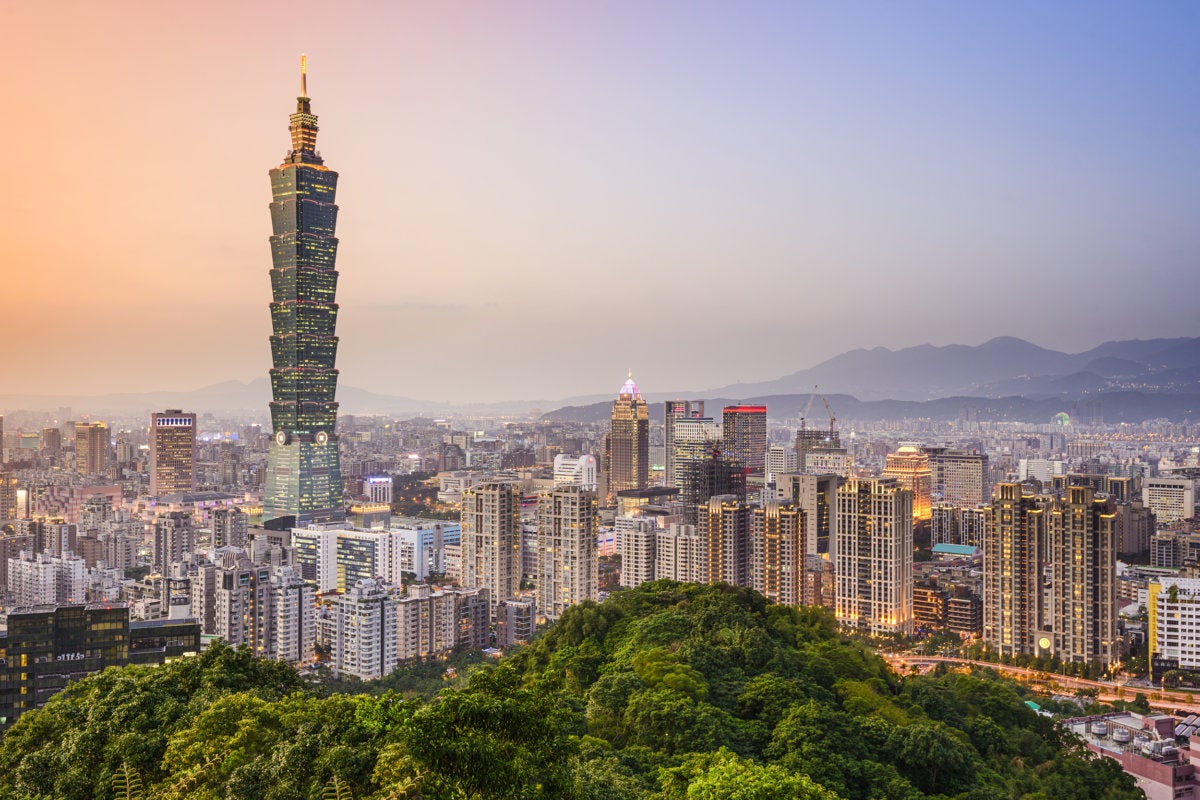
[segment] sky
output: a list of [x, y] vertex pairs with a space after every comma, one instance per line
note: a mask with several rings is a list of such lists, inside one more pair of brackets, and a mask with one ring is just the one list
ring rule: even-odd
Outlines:
[[725, 2], [646, 0], [595, 2], [92, 2], [0, 3], [4, 177], [0, 198], [0, 340], [6, 343], [0, 393], [77, 394], [192, 388], [265, 376], [269, 365], [269, 173], [288, 149], [287, 116], [294, 111], [301, 52], [308, 55], [308, 90], [321, 127], [318, 148], [339, 179], [339, 364], [342, 385], [430, 400], [461, 402], [554, 398], [617, 391], [630, 368], [644, 392], [683, 391], [779, 377], [856, 347], [975, 344], [1006, 334], [1075, 353], [1110, 339], [1200, 336], [1200, 46], [1200, 3]]

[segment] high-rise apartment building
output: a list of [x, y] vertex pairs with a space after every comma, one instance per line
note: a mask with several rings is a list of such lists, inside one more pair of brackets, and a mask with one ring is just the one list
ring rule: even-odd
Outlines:
[[244, 549], [247, 545], [249, 526], [249, 515], [236, 507], [221, 507], [213, 510], [210, 519], [212, 534], [212, 545], [217, 548], [231, 546]]
[[537, 589], [539, 613], [549, 620], [557, 620], [567, 608], [582, 601], [598, 599], [597, 500], [594, 492], [569, 485], [539, 495], [537, 509], [538, 543]]
[[408, 587], [406, 595], [399, 599], [397, 606], [399, 647], [398, 657], [401, 662], [417, 660], [445, 654], [454, 650], [457, 646], [458, 622], [456, 596], [453, 591], [437, 591], [425, 584], [414, 584]]
[[399, 635], [398, 600], [384, 582], [364, 580], [334, 600], [334, 629], [331, 666], [334, 675], [348, 674], [366, 680], [381, 678], [393, 672], [399, 665]]
[[103, 422], [75, 423], [76, 471], [82, 475], [102, 475], [107, 473], [110, 460], [111, 443], [108, 426]]
[[194, 552], [195, 544], [195, 534], [192, 517], [188, 512], [172, 511], [160, 516], [155, 520], [152, 565], [155, 570], [164, 575], [169, 574], [172, 565], [182, 559], [184, 554]]
[[270, 405], [274, 435], [270, 446], [263, 504], [264, 521], [294, 516], [296, 525], [345, 519], [336, 420], [338, 405], [335, 399], [338, 373], [334, 365], [338, 341], [335, 332], [338, 307], [334, 299], [338, 275], [335, 266], [338, 241], [335, 236], [337, 210], [335, 199], [338, 174], [327, 168], [315, 148], [318, 128], [307, 93], [302, 63], [301, 94], [289, 125], [292, 147], [281, 166], [270, 171], [273, 199], [270, 208], [272, 223], [272, 334], [270, 338], [273, 366], [270, 372], [273, 399]]
[[706, 581], [707, 563], [707, 551], [705, 539], [698, 533], [696, 524], [671, 523], [665, 528], [658, 529], [656, 533], [654, 571], [654, 580], [666, 579], [684, 582], [702, 582]]
[[995, 486], [993, 500], [987, 511], [983, 544], [983, 596], [984, 604], [983, 637], [985, 642], [1002, 655], [1043, 654], [1050, 652], [1051, 640], [1041, 635], [1045, 615], [1042, 573], [1047, 539], [1048, 498], [1023, 492], [1021, 484], [1002, 483]]
[[169, 410], [152, 414], [150, 433], [150, 495], [155, 496], [196, 491], [196, 415], [176, 409]]
[[55, 427], [47, 427], [42, 430], [40, 443], [42, 454], [47, 457], [56, 458], [61, 454], [62, 448], [62, 433], [60, 429]]
[[963, 507], [946, 504], [934, 504], [931, 510], [931, 522], [930, 531], [932, 544], [946, 544], [982, 547], [986, 521], [986, 506]]
[[1097, 498], [1090, 487], [1069, 487], [1063, 498], [1054, 502], [1049, 519], [1049, 554], [1051, 567], [1053, 654], [1065, 662], [1095, 664], [1106, 667], [1115, 662], [1119, 655], [1116, 625], [1116, 574], [1117, 522], [1105, 499]]
[[498, 604], [514, 596], [519, 588], [521, 576], [521, 547], [520, 494], [514, 483], [494, 481], [476, 485], [463, 493], [461, 519], [461, 559], [462, 585], [468, 588], [487, 588], [493, 622]]
[[620, 516], [614, 520], [614, 531], [618, 540], [621, 565], [620, 585], [627, 588], [633, 588], [654, 579], [655, 547], [657, 534], [660, 529], [652, 518], [641, 516]]
[[730, 494], [712, 496], [699, 510], [696, 529], [703, 543], [706, 558], [703, 566], [702, 581], [706, 583], [722, 582], [740, 586], [749, 586], [750, 536], [750, 507], [741, 496]]
[[750, 585], [772, 602], [790, 605], [798, 605], [804, 602], [804, 581], [806, 564], [804, 511], [797, 505], [768, 500], [763, 505], [754, 507], [751, 512], [750, 529], [751, 554], [750, 559]]
[[913, 516], [914, 521], [928, 521], [931, 513], [931, 494], [932, 476], [929, 456], [913, 445], [901, 445], [895, 453], [889, 453], [886, 458], [886, 464], [881, 477], [896, 479], [901, 487], [912, 493]]
[[794, 504], [803, 510], [805, 527], [803, 539], [805, 553], [809, 555], [828, 554], [836, 525], [835, 521], [837, 512], [836, 492], [840, 483], [839, 476], [832, 474], [792, 474], [776, 475], [776, 490], [785, 500]]
[[704, 417], [704, 400], [693, 401], [685, 400], [669, 400], [664, 402], [664, 486], [677, 486], [675, 470], [675, 452], [674, 448], [676, 425], [679, 420]]
[[747, 472], [756, 474], [764, 472], [767, 446], [767, 407], [763, 405], [736, 405], [723, 407], [723, 439], [725, 448], [741, 461]]
[[17, 518], [18, 501], [17, 503], [18, 478], [14, 473], [6, 472], [0, 472], [0, 522]]
[[631, 374], [621, 388], [612, 408], [610, 433], [606, 441], [605, 459], [607, 478], [607, 491], [614, 499], [619, 491], [644, 488], [648, 485], [649, 473], [649, 420], [647, 406]]
[[912, 634], [912, 582], [913, 530], [912, 494], [894, 478], [850, 478], [836, 492], [836, 541], [834, 546], [836, 617], [844, 625], [876, 634]]

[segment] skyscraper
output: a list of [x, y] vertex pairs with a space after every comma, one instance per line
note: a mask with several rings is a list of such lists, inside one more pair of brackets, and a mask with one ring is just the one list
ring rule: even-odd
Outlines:
[[596, 600], [598, 591], [597, 524], [596, 496], [594, 492], [577, 486], [563, 486], [539, 495], [537, 508], [538, 530], [538, 570], [537, 575], [538, 611], [552, 621], [558, 619], [567, 608], [585, 600]]
[[270, 274], [273, 292], [271, 344], [273, 367], [270, 371], [273, 399], [270, 405], [274, 437], [270, 447], [264, 498], [263, 520], [293, 516], [298, 527], [312, 522], [343, 521], [344, 513], [336, 420], [338, 404], [335, 400], [338, 371], [334, 368], [338, 340], [335, 334], [338, 307], [334, 300], [338, 275], [335, 265], [337, 247], [335, 194], [338, 174], [326, 167], [315, 147], [318, 128], [306, 89], [305, 65], [302, 59], [300, 96], [289, 126], [292, 147], [279, 167], [270, 171], [273, 199], [270, 206], [273, 234], [270, 238], [273, 262]]
[[1049, 520], [1049, 554], [1052, 574], [1053, 654], [1065, 662], [1097, 664], [1106, 667], [1115, 662], [1119, 654], [1116, 624], [1116, 516], [1111, 512], [1105, 499], [1096, 497], [1091, 487], [1072, 487], [1053, 505]]
[[738, 405], [723, 407], [723, 437], [725, 448], [733, 453], [742, 463], [748, 473], [760, 473], [764, 471], [767, 446], [767, 407], [763, 405]]
[[481, 587], [488, 590], [491, 613], [494, 621], [499, 603], [516, 595], [521, 577], [521, 548], [520, 493], [512, 483], [497, 481], [480, 484], [464, 492], [462, 499], [461, 530], [462, 586], [469, 588]]
[[111, 442], [107, 425], [101, 421], [92, 423], [76, 423], [76, 471], [82, 475], [101, 475], [107, 472], [110, 459]]
[[676, 426], [677, 420], [692, 418], [701, 418], [704, 414], [704, 401], [669, 400], [664, 402], [664, 442], [665, 454], [664, 485], [669, 486], [677, 486], [675, 468], [675, 451], [674, 447]]
[[1049, 637], [1038, 637], [1043, 624], [1045, 597], [1042, 586], [1042, 569], [1047, 531], [1047, 498], [1023, 492], [1020, 483], [996, 484], [993, 500], [986, 513], [983, 552], [984, 641], [1002, 655], [1048, 653], [1051, 643]]
[[922, 521], [929, 520], [931, 515], [931, 488], [932, 480], [929, 456], [913, 445], [901, 445], [896, 452], [887, 454], [885, 468], [882, 472], [882, 477], [896, 479], [902, 487], [912, 492], [912, 512], [914, 521]]
[[644, 488], [648, 485], [649, 469], [649, 421], [647, 405], [630, 373], [613, 404], [610, 433], [606, 443], [605, 461], [607, 468], [607, 491], [614, 499], [619, 491]]
[[194, 492], [196, 488], [195, 464], [196, 458], [196, 414], [185, 413], [177, 408], [152, 414], [150, 437], [150, 495], [155, 496], [185, 492]]
[[876, 634], [912, 634], [912, 561], [913, 549], [912, 494], [893, 478], [851, 478], [836, 491], [836, 540], [834, 554], [836, 581], [836, 615], [841, 624]]

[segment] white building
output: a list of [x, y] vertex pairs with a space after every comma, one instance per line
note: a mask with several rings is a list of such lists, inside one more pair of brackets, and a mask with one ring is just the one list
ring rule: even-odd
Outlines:
[[678, 523], [673, 523], [665, 529], [659, 529], [656, 533], [654, 573], [654, 579], [667, 579], [684, 582], [703, 582], [707, 564], [707, 549], [705, 539], [699, 534], [695, 525]]
[[384, 504], [391, 505], [393, 496], [393, 477], [385, 475], [383, 476], [370, 476], [365, 479], [364, 488], [370, 502], [374, 504]]
[[311, 663], [315, 657], [316, 625], [315, 613], [316, 590], [301, 578], [297, 569], [289, 566], [274, 568], [270, 581], [270, 588], [274, 596], [273, 658], [295, 664]]
[[1166, 524], [1185, 519], [1192, 519], [1195, 515], [1195, 482], [1192, 478], [1159, 476], [1152, 478], [1146, 478], [1143, 484], [1142, 495], [1144, 505], [1154, 513], [1157, 523]]
[[385, 582], [364, 580], [333, 601], [334, 628], [331, 666], [334, 676], [351, 675], [366, 680], [381, 678], [393, 672], [399, 664], [398, 602]]
[[793, 446], [774, 444], [769, 447], [766, 454], [766, 464], [765, 469], [767, 482], [773, 482], [776, 475], [797, 472], [799, 468], [798, 454]]
[[1152, 659], [1169, 661], [1172, 669], [1195, 670], [1200, 669], [1200, 612], [1200, 579], [1169, 577], [1150, 583], [1147, 594], [1149, 619], [1148, 630], [1149, 641], [1148, 652]]
[[455, 592], [436, 591], [426, 584], [409, 585], [406, 595], [397, 602], [398, 658], [402, 662], [442, 655], [453, 651], [457, 645], [458, 612]]
[[463, 493], [461, 523], [461, 584], [468, 588], [487, 588], [493, 621], [498, 603], [514, 596], [519, 588], [521, 573], [521, 549], [520, 494], [515, 485], [509, 482], [493, 481], [476, 486]]
[[576, 457], [560, 454], [555, 456], [553, 464], [554, 485], [558, 487], [563, 486], [578, 486], [584, 489], [596, 491], [598, 483], [598, 466], [596, 457], [590, 454]]
[[640, 516], [618, 516], [613, 523], [621, 560], [621, 570], [620, 585], [627, 588], [632, 588], [655, 579], [655, 547], [659, 529], [653, 518]]

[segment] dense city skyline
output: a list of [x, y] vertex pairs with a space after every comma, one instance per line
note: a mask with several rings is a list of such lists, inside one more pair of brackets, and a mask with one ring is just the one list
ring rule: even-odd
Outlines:
[[[1175, 3], [1122, 8], [1078, 4], [829, 8], [765, 3], [746, 8], [678, 4], [565, 7], [542, 3], [451, 9], [431, 4], [337, 7], [214, 4], [202, 10], [123, 3], [53, 12], [27, 5], [7, 12], [9, 81], [0, 90], [9, 117], [11, 192], [0, 198], [9, 302], [0, 334], [30, 345], [12, 350], [7, 392], [70, 394], [176, 389], [262, 377], [269, 362], [264, 167], [281, 157], [282, 118], [291, 107], [300, 52], [310, 53], [310, 89], [325, 119], [321, 146], [349, 179], [340, 187], [342, 383], [370, 390], [461, 402], [610, 393], [629, 366], [650, 392], [771, 379], [856, 347], [979, 342], [1012, 334], [1058, 350], [1079, 351], [1109, 339], [1194, 335], [1197, 275], [1190, 262], [1200, 236], [1190, 217], [1200, 197], [1195, 39], [1200, 9]], [[669, 330], [683, 343], [704, 339], [704, 359], [665, 359], [654, 353]], [[731, 303], [728, 275], [737, 275], [743, 298]], [[707, 324], [741, 335], [703, 337]]]

